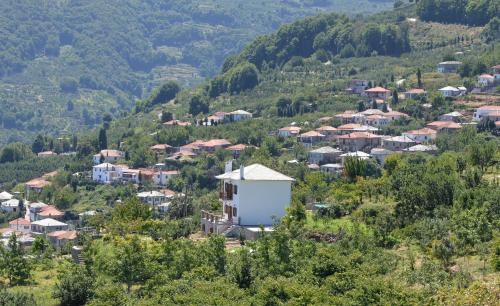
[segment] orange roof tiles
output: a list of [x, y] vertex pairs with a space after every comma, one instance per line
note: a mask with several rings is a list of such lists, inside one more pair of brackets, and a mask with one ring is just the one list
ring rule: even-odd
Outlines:
[[305, 133], [304, 133], [299, 136], [301, 137], [322, 137], [326, 136], [316, 131], [310, 131]]
[[319, 132], [325, 131], [326, 132], [333, 131], [337, 131], [337, 128], [330, 126], [322, 126], [318, 128], [315, 130]]
[[346, 124], [342, 125], [337, 128], [339, 130], [352, 130], [357, 128], [361, 128], [362, 126], [363, 125], [352, 123], [348, 124]]
[[423, 135], [434, 134], [438, 133], [434, 130], [429, 128], [421, 128], [423, 129], [412, 130], [405, 132], [405, 133], [413, 135]]
[[41, 216], [47, 217], [54, 216], [63, 216], [64, 214], [64, 212], [62, 212], [52, 205], [48, 205], [44, 207], [43, 207], [38, 214]]
[[13, 220], [9, 222], [9, 224], [14, 225], [29, 225], [30, 223], [30, 221], [25, 219], [26, 218], [20, 218]]
[[66, 231], [62, 230], [64, 231], [55, 231], [48, 234], [49, 237], [53, 237], [58, 239], [73, 240], [77, 238], [77, 232], [75, 231]]
[[27, 182], [24, 184], [29, 188], [43, 188], [51, 184], [47, 181], [43, 179], [39, 178], [36, 179], [34, 179]]
[[379, 86], [377, 87], [376, 87], [365, 90], [366, 93], [388, 93], [391, 91], [389, 90]]
[[373, 138], [380, 138], [380, 136], [367, 132], [354, 132], [346, 135], [342, 135], [337, 138], [341, 139], [354, 139]]
[[461, 125], [452, 121], [437, 121], [426, 124], [428, 125], [426, 126], [432, 129], [436, 129], [438, 130], [446, 128], [449, 129], [458, 129], [462, 127]]

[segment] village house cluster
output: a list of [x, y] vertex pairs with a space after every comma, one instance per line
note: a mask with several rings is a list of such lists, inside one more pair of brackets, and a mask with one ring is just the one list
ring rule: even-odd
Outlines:
[[45, 235], [55, 249], [61, 249], [68, 243], [74, 242], [77, 238], [77, 232], [74, 225], [70, 225], [64, 222], [65, 218], [65, 213], [59, 210], [54, 206], [39, 202], [31, 202], [4, 191], [0, 195], [0, 199], [2, 211], [16, 217], [8, 223], [8, 227], [0, 228], [1, 242], [6, 246], [9, 238], [12, 234], [16, 234], [20, 243], [23, 248], [30, 248], [37, 236]]

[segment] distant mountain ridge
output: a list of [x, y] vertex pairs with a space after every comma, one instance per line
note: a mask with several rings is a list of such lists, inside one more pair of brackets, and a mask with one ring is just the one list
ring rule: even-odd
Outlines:
[[0, 126], [0, 143], [30, 140], [36, 132], [59, 134], [93, 126], [100, 122], [104, 112], [110, 112], [116, 116], [133, 106], [135, 99], [145, 96], [154, 88], [169, 79], [175, 79], [184, 86], [192, 85], [216, 73], [226, 57], [239, 51], [257, 35], [270, 32], [285, 23], [326, 10], [333, 10], [351, 15], [377, 12], [392, 7], [392, 1], [359, 0], [355, 3], [347, 0], [236, 1], [222, 0], [169, 0], [165, 1], [155, 0], [134, 1], [130, 0], [71, 0], [65, 1], [43, 0], [6, 0], [0, 2]]

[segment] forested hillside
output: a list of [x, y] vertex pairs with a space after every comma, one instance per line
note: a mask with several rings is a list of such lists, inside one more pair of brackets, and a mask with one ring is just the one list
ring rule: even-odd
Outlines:
[[226, 57], [237, 52], [256, 35], [272, 31], [284, 23], [325, 10], [333, 10], [351, 15], [372, 13], [391, 7], [392, 1], [361, 0], [355, 4], [346, 0], [313, 1], [309, 0], [277, 1], [178, 0], [112, 1], [97, 0], [87, 1], [78, 0], [64, 1], [5, 0], [0, 2], [0, 117], [0, 143], [32, 139], [34, 131], [43, 131], [53, 134], [60, 134], [66, 131], [73, 131], [100, 123], [105, 111], [119, 117], [122, 111], [131, 109], [136, 98], [140, 98], [167, 79], [174, 79], [184, 86], [188, 86], [216, 73]]

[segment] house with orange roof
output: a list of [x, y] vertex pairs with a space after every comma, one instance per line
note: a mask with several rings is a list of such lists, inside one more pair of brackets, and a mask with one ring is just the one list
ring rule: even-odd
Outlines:
[[296, 136], [300, 133], [301, 129], [300, 127], [294, 126], [287, 126], [289, 127], [284, 127], [279, 129], [278, 132], [278, 136], [281, 137], [285, 138], [287, 137]]
[[462, 125], [458, 123], [449, 121], [437, 121], [427, 124], [427, 127], [435, 130], [439, 133], [444, 133], [442, 132], [449, 133], [454, 132], [463, 127], [462, 126]]
[[55, 206], [51, 205], [47, 205], [47, 206], [41, 208], [38, 213], [35, 214], [35, 220], [41, 220], [46, 218], [50, 218], [61, 221], [65, 218], [64, 217], [65, 213], [57, 209]]
[[492, 113], [496, 113], [500, 112], [500, 105], [485, 105], [487, 106], [478, 107], [474, 113], [473, 118], [474, 121], [480, 121], [484, 119], [485, 115], [488, 115]]
[[379, 87], [375, 87], [368, 89], [367, 88], [364, 92], [366, 96], [370, 99], [382, 99], [383, 101], [387, 100], [390, 96], [391, 95], [391, 91], [385, 88], [381, 87], [377, 86]]
[[403, 136], [408, 137], [412, 139], [418, 143], [425, 143], [431, 141], [435, 139], [438, 133], [434, 130], [429, 128], [423, 128], [421, 129], [413, 130], [405, 132], [402, 133]]
[[401, 151], [405, 149], [413, 146], [417, 144], [417, 142], [413, 139], [407, 136], [397, 136], [385, 138], [382, 139], [382, 147], [385, 149], [393, 151]]
[[353, 123], [348, 123], [350, 124], [345, 124], [337, 127], [337, 134], [342, 135], [349, 134], [353, 132], [355, 128], [361, 128], [362, 126], [361, 124]]
[[371, 126], [384, 126], [389, 124], [390, 122], [390, 120], [386, 117], [382, 115], [371, 115], [366, 117], [366, 124], [367, 124]]
[[150, 147], [150, 149], [154, 152], [158, 154], [163, 154], [168, 153], [172, 151], [173, 147], [167, 144], [157, 144]]
[[31, 231], [31, 227], [30, 226], [31, 222], [28, 220], [24, 218], [18, 218], [9, 222], [9, 228], [15, 231], [21, 232], [24, 233], [28, 233]]
[[93, 156], [93, 161], [94, 165], [97, 165], [103, 163], [113, 163], [125, 157], [125, 153], [121, 151], [117, 150], [113, 150], [105, 149], [106, 150], [102, 150], [98, 153]]
[[346, 111], [343, 113], [334, 115], [334, 118], [339, 120], [342, 123], [340, 124], [345, 124], [354, 123], [355, 121], [354, 115], [357, 114], [353, 111]]
[[32, 193], [41, 193], [45, 187], [49, 186], [51, 183], [48, 181], [44, 179], [40, 178], [36, 178], [29, 181], [25, 183], [25, 187], [26, 197], [29, 198], [31, 192]]
[[119, 179], [123, 170], [128, 169], [127, 165], [115, 165], [108, 163], [103, 163], [98, 165], [93, 166], [92, 173], [92, 180], [95, 182], [107, 184], [114, 182]]
[[383, 116], [387, 118], [392, 122], [393, 121], [398, 120], [402, 118], [409, 118], [410, 116], [404, 113], [396, 111], [391, 111], [381, 114]]
[[424, 96], [428, 93], [423, 89], [419, 88], [414, 88], [409, 90], [404, 93], [405, 99], [416, 99], [419, 97]]
[[241, 151], [242, 152], [248, 148], [252, 147], [254, 147], [246, 144], [238, 144], [226, 148], [226, 150], [228, 150], [232, 152], [233, 158], [237, 158], [241, 155]]
[[337, 132], [337, 128], [330, 126], [321, 126], [314, 131], [316, 131], [326, 136], [326, 140], [333, 140], [336, 136]]
[[342, 151], [347, 152], [352, 152], [359, 151], [370, 152], [371, 149], [380, 146], [381, 142], [381, 136], [377, 135], [367, 132], [354, 132], [349, 134], [338, 136], [337, 143]]
[[500, 111], [496, 112], [493, 112], [483, 115], [483, 120], [487, 120], [495, 122], [498, 121], [500, 121]]
[[495, 77], [493, 75], [487, 74], [482, 74], [478, 76], [478, 85], [481, 87], [487, 87], [493, 85], [495, 81]]
[[173, 127], [177, 126], [182, 127], [188, 127], [192, 125], [190, 122], [188, 122], [177, 120], [170, 120], [172, 121], [168, 121], [162, 124], [167, 128], [169, 127]]
[[316, 131], [310, 131], [305, 133], [304, 133], [299, 136], [299, 141], [306, 147], [310, 147], [317, 143], [322, 141], [325, 140], [326, 136]]
[[47, 234], [48, 239], [52, 246], [57, 249], [61, 249], [68, 243], [74, 242], [77, 239], [78, 235], [77, 231], [71, 230], [61, 230], [59, 231], [54, 231]]
[[201, 142], [198, 146], [201, 151], [208, 152], [213, 152], [217, 150], [217, 149], [221, 149], [229, 147], [231, 143], [225, 139], [212, 139], [207, 141]]

